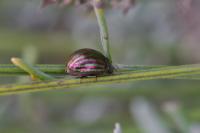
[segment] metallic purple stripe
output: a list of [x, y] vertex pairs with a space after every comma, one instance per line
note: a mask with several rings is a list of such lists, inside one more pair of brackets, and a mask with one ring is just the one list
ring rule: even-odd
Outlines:
[[101, 69], [93, 69], [87, 68], [84, 68], [80, 69], [80, 72], [103, 72], [105, 70]]
[[103, 67], [105, 66], [104, 62], [100, 62], [94, 59], [85, 59], [81, 60], [78, 62], [76, 62], [72, 64], [71, 63], [69, 67], [74, 68], [78, 67], [82, 67], [88, 64], [92, 64], [90, 65], [94, 64], [100, 67], [100, 66]]
[[91, 71], [104, 71], [105, 69], [105, 67], [100, 66], [102, 67], [96, 66], [86, 66], [84, 67], [85, 66], [81, 67], [69, 68], [73, 71], [80, 71], [81, 73], [82, 70], [85, 71], [87, 70], [88, 72]]
[[[80, 57], [74, 58], [71, 60], [70, 61], [68, 64], [69, 64], [69, 67], [71, 67], [76, 63], [81, 60], [84, 60], [85, 56], [78, 56]], [[74, 59], [74, 60], [73, 61], [73, 59]]]

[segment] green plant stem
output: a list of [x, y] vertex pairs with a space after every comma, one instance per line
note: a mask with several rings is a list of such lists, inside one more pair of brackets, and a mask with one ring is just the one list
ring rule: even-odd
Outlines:
[[[30, 45], [32, 44], [25, 46], [22, 51], [21, 57], [23, 60], [25, 62], [29, 64], [35, 64], [37, 59], [38, 59], [38, 55], [39, 55], [37, 48], [36, 49], [35, 45]], [[30, 78], [28, 78], [24, 76], [19, 76], [21, 77], [17, 77], [17, 81], [15, 82], [23, 83], [30, 82]]]
[[108, 29], [105, 17], [104, 8], [104, 4], [103, 0], [93, 0], [93, 5], [94, 9], [97, 19], [100, 30], [101, 43], [104, 51], [105, 56], [109, 59], [110, 63], [112, 63], [112, 60], [110, 52], [109, 40], [109, 36]]
[[[34, 65], [33, 67], [40, 70], [41, 71], [48, 74], [62, 75], [66, 75], [68, 73], [65, 73], [64, 68], [65, 70], [65, 65], [61, 64], [37, 64], [39, 65]], [[129, 65], [117, 64], [113, 66], [116, 68], [117, 73], [124, 72], [134, 71], [145, 70], [153, 69], [157, 68], [161, 68], [170, 67], [168, 66], [153, 66], [137, 65]], [[27, 74], [27, 73], [18, 67], [14, 66], [16, 65], [8, 64], [0, 64], [0, 75], [9, 75], [7, 76], [14, 75], [22, 75]], [[189, 66], [193, 66], [191, 65], [186, 65]]]
[[29, 64], [23, 61], [22, 59], [13, 57], [14, 58], [11, 58], [12, 63], [20, 68], [26, 72], [29, 73], [32, 78], [33, 79], [37, 79], [42, 81], [49, 80], [55, 79], [53, 77], [47, 74], [46, 74], [38, 69], [33, 67]]
[[[34, 65], [33, 67], [40, 70], [41, 71], [48, 74], [63, 74], [65, 73], [64, 71], [64, 67], [66, 66], [59, 64], [61, 65], [49, 64], [41, 64], [37, 65]], [[29, 74], [18, 67], [12, 64], [0, 64], [0, 75], [8, 75], [6, 76], [15, 75], [20, 75]]]
[[200, 74], [200, 65], [195, 65], [192, 67], [188, 67], [184, 66], [180, 67], [173, 67], [166, 69], [162, 69], [158, 68], [151, 71], [131, 72], [130, 73], [114, 75], [101, 77], [93, 78], [70, 79], [64, 79], [56, 80], [45, 82], [41, 82], [22, 84], [14, 84], [2, 86], [0, 86], [0, 95], [5, 95], [21, 93], [30, 92], [42, 91], [49, 90], [54, 90], [63, 88], [67, 89], [70, 88], [74, 88], [86, 86], [104, 84], [122, 83], [126, 82], [135, 81], [147, 80], [158, 79], [177, 78], [176, 77], [189, 75], [196, 74]]
[[[161, 66], [163, 65], [154, 66], [136, 65], [129, 65], [118, 64], [114, 65], [117, 71], [116, 73], [127, 73], [131, 72], [148, 71], [154, 69], [163, 69], [175, 67], [190, 67], [198, 65], [198, 64], [189, 65], [175, 66]], [[43, 72], [52, 75], [57, 75], [61, 76], [66, 75], [68, 74], [64, 72], [65, 65], [61, 64], [40, 64], [32, 66], [37, 69], [38, 69]], [[0, 64], [0, 75], [9, 76], [15, 76], [28, 74], [28, 73], [19, 68], [14, 65], [10, 64]], [[199, 80], [200, 78], [200, 76], [196, 74], [197, 75], [189, 75], [178, 77], [178, 79], [195, 79]]]

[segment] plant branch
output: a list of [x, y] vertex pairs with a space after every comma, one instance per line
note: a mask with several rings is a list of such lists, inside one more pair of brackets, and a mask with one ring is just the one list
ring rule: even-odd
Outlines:
[[93, 5], [94, 9], [97, 19], [100, 30], [101, 42], [104, 52], [105, 56], [109, 59], [110, 63], [112, 63], [112, 60], [110, 52], [109, 40], [109, 36], [108, 29], [105, 17], [104, 8], [104, 4], [103, 0], [93, 0]]
[[[154, 66], [136, 65], [129, 65], [119, 64], [115, 64], [114, 66], [116, 69], [116, 73], [127, 73], [131, 72], [148, 71], [154, 69], [159, 69], [157, 68], [163, 69], [175, 67], [190, 67], [198, 65], [198, 64], [187, 65], [177, 66], [168, 66], [160, 65]], [[33, 66], [34, 68], [38, 69], [43, 72], [52, 75], [58, 75], [62, 76], [63, 75], [67, 75], [64, 70], [65, 66], [66, 65], [60, 64], [38, 64]], [[29, 74], [18, 67], [12, 64], [0, 64], [0, 75], [9, 76], [13, 76], [24, 75]], [[190, 79], [200, 79], [200, 76], [196, 75], [198, 76], [191, 75], [193, 76], [181, 76], [181, 78], [185, 79], [189, 78]]]
[[[65, 73], [64, 71], [64, 67], [66, 66], [59, 64], [61, 65], [49, 64], [41, 64], [37, 65], [33, 65], [33, 67], [38, 69], [43, 72], [49, 74], [63, 74]], [[10, 64], [0, 64], [0, 75], [23, 75], [28, 73], [24, 71], [18, 67], [14, 65]]]
[[21, 93], [30, 92], [42, 91], [51, 90], [62, 89], [74, 88], [93, 85], [106, 84], [121, 83], [133, 81], [150, 80], [155, 79], [159, 79], [176, 78], [180, 76], [183, 76], [196, 74], [200, 74], [200, 65], [194, 65], [189, 67], [187, 66], [180, 66], [164, 68], [157, 68], [147, 71], [131, 72], [123, 74], [120, 74], [108, 76], [93, 78], [70, 79], [64, 79], [56, 80], [45, 82], [39, 82], [23, 84], [17, 84], [19, 85], [14, 84], [10, 85], [0, 86], [0, 95], [5, 95]]
[[26, 72], [29, 73], [32, 79], [37, 79], [42, 81], [49, 80], [55, 79], [53, 77], [47, 74], [46, 74], [38, 69], [33, 67], [29, 64], [23, 61], [22, 59], [13, 57], [14, 58], [11, 58], [12, 63], [20, 68]]

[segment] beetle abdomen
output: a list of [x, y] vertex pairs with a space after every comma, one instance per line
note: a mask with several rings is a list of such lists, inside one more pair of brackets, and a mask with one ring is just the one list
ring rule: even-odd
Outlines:
[[71, 55], [66, 67], [66, 71], [71, 75], [80, 77], [91, 76], [97, 76], [102, 75], [108, 73], [110, 73], [111, 69], [110, 71], [111, 68], [107, 58], [99, 52], [95, 50], [91, 49], [81, 49], [75, 52]]

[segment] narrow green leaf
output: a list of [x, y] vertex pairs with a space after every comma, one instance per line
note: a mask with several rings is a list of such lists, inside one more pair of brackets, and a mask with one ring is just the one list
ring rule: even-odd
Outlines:
[[42, 81], [46, 80], [50, 80], [54, 79], [53, 77], [47, 74], [46, 74], [38, 69], [33, 67], [33, 66], [25, 62], [21, 59], [19, 58], [13, 58], [15, 57], [11, 58], [12, 63], [20, 68], [26, 72], [30, 74], [29, 75], [34, 79], [37, 79]]
[[20, 85], [15, 84], [3, 86], [0, 86], [0, 95], [5, 95], [21, 93], [29, 92], [42, 91], [50, 90], [73, 88], [81, 87], [91, 85], [107, 84], [120, 83], [136, 81], [158, 79], [179, 78], [180, 76], [184, 76], [200, 74], [200, 65], [187, 65], [185, 66], [176, 66], [164, 68], [157, 68], [144, 71], [144, 70], [139, 71], [113, 75], [109, 76], [100, 77], [94, 78], [95, 77], [90, 78], [72, 79], [64, 79], [56, 80], [45, 82], [39, 82], [23, 84], [18, 84]]
[[101, 42], [104, 52], [105, 56], [109, 59], [110, 63], [112, 63], [112, 60], [110, 52], [109, 40], [109, 36], [107, 24], [104, 11], [104, 4], [103, 0], [93, 0], [93, 5], [94, 9], [97, 19], [100, 31]]

